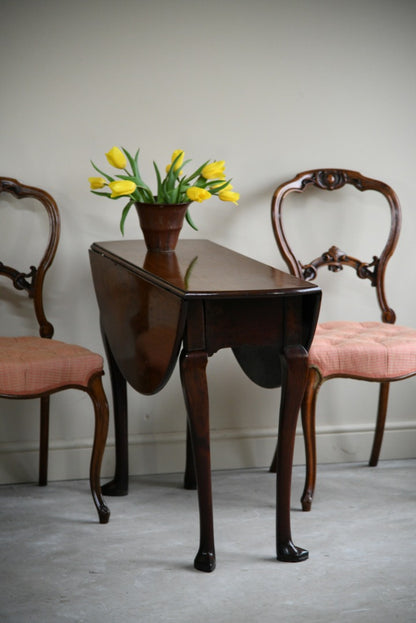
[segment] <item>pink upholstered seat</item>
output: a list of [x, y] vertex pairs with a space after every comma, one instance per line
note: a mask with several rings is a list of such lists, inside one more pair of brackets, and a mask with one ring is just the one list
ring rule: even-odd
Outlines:
[[17, 396], [34, 395], [57, 390], [65, 386], [87, 387], [91, 376], [102, 371], [103, 363], [102, 357], [83, 347], [35, 336], [26, 337], [0, 337], [0, 394]]
[[346, 375], [350, 378], [363, 378], [371, 380], [392, 380], [411, 375], [416, 373], [416, 329], [377, 322], [359, 322], [336, 321], [318, 324], [309, 355], [309, 365], [315, 367], [323, 377]]

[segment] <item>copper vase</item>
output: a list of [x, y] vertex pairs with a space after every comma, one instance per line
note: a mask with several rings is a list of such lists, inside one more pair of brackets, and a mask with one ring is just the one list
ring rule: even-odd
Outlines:
[[136, 202], [135, 204], [147, 249], [150, 251], [165, 252], [171, 252], [175, 250], [184, 219], [189, 203], [179, 204], [149, 204]]

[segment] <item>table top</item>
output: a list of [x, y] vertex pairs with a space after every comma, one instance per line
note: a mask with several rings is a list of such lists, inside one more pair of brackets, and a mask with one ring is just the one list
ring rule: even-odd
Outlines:
[[173, 291], [184, 298], [190, 298], [204, 296], [238, 297], [245, 296], [271, 296], [304, 294], [308, 292], [319, 291], [319, 287], [314, 284], [304, 281], [278, 269], [255, 260], [210, 241], [194, 239], [179, 241], [175, 252], [168, 253], [148, 252], [143, 240], [125, 240], [97, 242], [92, 245], [92, 251], [99, 253], [125, 266], [128, 270], [138, 273], [143, 278], [165, 289]]

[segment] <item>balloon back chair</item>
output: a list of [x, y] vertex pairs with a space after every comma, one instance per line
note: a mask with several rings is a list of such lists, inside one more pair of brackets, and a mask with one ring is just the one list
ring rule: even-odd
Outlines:
[[[376, 382], [380, 384], [377, 420], [369, 465], [377, 466], [384, 432], [390, 382], [410, 377], [416, 374], [416, 330], [395, 325], [396, 314], [388, 305], [385, 293], [385, 270], [397, 244], [401, 223], [401, 208], [395, 192], [385, 183], [366, 177], [355, 171], [335, 169], [315, 169], [298, 174], [291, 180], [282, 184], [275, 190], [272, 200], [272, 223], [277, 244], [290, 272], [297, 277], [307, 280], [316, 280], [320, 268], [325, 267], [333, 273], [339, 273], [345, 267], [353, 269], [359, 278], [373, 287], [381, 312], [381, 322], [336, 321], [319, 323], [309, 354], [309, 367], [307, 384], [301, 410], [306, 458], [306, 480], [301, 500], [303, 511], [311, 510], [316, 478], [316, 461], [315, 418], [317, 394], [322, 383], [332, 378], [341, 377]], [[388, 204], [390, 216], [387, 240], [380, 255], [371, 255], [372, 259], [363, 261], [349, 255], [333, 244], [314, 260], [303, 263], [297, 258], [289, 244], [283, 222], [283, 206], [290, 193], [306, 193], [301, 196], [305, 199], [310, 187], [331, 192], [342, 189], [346, 184], [360, 191], [372, 190], [384, 197]], [[356, 230], [362, 238], [360, 222]], [[299, 218], [299, 229], [305, 226]], [[270, 469], [275, 471], [275, 459]]]
[[[92, 401], [95, 414], [95, 432], [90, 467], [90, 484], [93, 500], [97, 510], [100, 523], [108, 523], [110, 512], [101, 495], [100, 478], [100, 469], [106, 441], [109, 417], [107, 400], [102, 386], [103, 360], [101, 356], [83, 347], [51, 339], [55, 329], [45, 316], [43, 301], [43, 289], [45, 274], [52, 264], [58, 244], [60, 232], [60, 218], [57, 206], [53, 198], [46, 192], [37, 188], [21, 184], [15, 179], [0, 177], [0, 193], [9, 193], [18, 199], [31, 198], [36, 206], [41, 204], [47, 213], [49, 224], [48, 242], [40, 263], [27, 270], [15, 269], [0, 262], [0, 276], [5, 277], [5, 281], [32, 299], [39, 330], [39, 336], [0, 337], [0, 397], [11, 399], [40, 398], [40, 432], [39, 485], [47, 485], [49, 421], [49, 411], [50, 395], [61, 390], [69, 388], [77, 388], [88, 393]], [[5, 227], [1, 233], [10, 234]], [[26, 242], [22, 239], [21, 244], [23, 249]]]

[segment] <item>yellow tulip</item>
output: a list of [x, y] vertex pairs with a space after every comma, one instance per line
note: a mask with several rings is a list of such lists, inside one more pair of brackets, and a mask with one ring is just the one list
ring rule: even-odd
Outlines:
[[94, 189], [99, 189], [103, 188], [106, 184], [106, 180], [104, 178], [100, 177], [90, 177], [88, 178], [90, 185], [91, 189], [96, 190]]
[[211, 197], [211, 193], [205, 189], [198, 187], [194, 186], [187, 189], [186, 193], [188, 197], [191, 201], [194, 201], [201, 202]]
[[118, 147], [114, 146], [109, 152], [105, 154], [110, 165], [120, 169], [124, 169], [127, 165], [127, 161], [125, 156], [121, 150]]
[[[179, 149], [173, 152], [171, 159], [171, 164], [166, 165], [166, 173], [168, 174], [176, 158], [178, 158], [174, 168], [175, 173], [182, 166], [184, 158], [184, 151]], [[183, 176], [183, 171], [179, 171], [179, 176]]]
[[112, 191], [111, 198], [115, 198], [118, 197], [132, 194], [136, 190], [137, 186], [134, 182], [127, 180], [122, 180], [120, 181], [114, 181], [109, 183], [108, 185]]
[[[184, 151], [179, 149], [173, 152], [171, 159], [171, 161], [172, 165], [176, 158], [178, 158], [174, 168], [175, 171], [179, 169], [182, 166], [184, 158]], [[180, 156], [179, 158], [177, 157]]]
[[225, 166], [225, 161], [215, 161], [208, 164], [202, 169], [201, 175], [207, 180], [212, 179], [225, 179], [225, 171], [224, 173]]
[[219, 199], [223, 201], [227, 201], [235, 203], [235, 205], [238, 205], [238, 201], [240, 197], [239, 193], [229, 190], [225, 189], [221, 191], [218, 194]]

